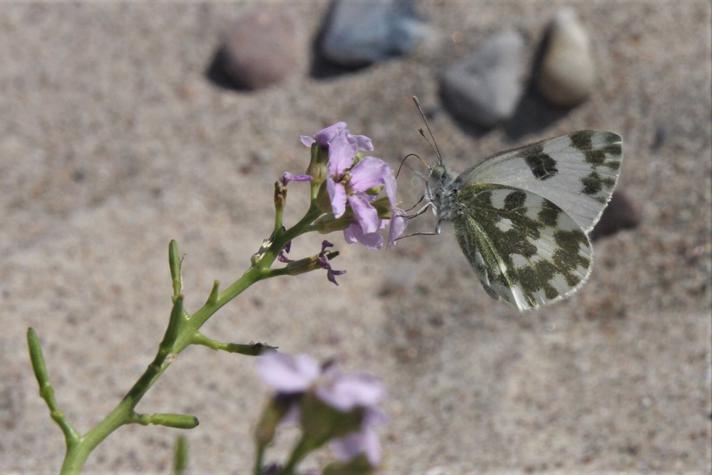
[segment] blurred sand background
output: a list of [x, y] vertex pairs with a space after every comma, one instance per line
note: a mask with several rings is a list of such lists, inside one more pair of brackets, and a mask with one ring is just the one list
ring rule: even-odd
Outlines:
[[[272, 181], [284, 171], [301, 172], [308, 158], [297, 137], [343, 119], [353, 132], [372, 136], [379, 156], [394, 164], [407, 152], [430, 153], [415, 131], [421, 126], [409, 97], [415, 93], [434, 114], [432, 125], [452, 169], [459, 170], [498, 150], [585, 127], [620, 132], [626, 145], [621, 187], [641, 211], [640, 227], [597, 241], [594, 274], [580, 293], [563, 303], [524, 315], [489, 299], [458, 249], [450, 228], [440, 238], [408, 239], [390, 252], [372, 252], [331, 236], [342, 252], [334, 267], [349, 270], [334, 288], [321, 272], [260, 283], [220, 311], [204, 329], [209, 336], [230, 341], [266, 341], [287, 352], [338, 358], [347, 369], [363, 369], [381, 377], [388, 386], [390, 423], [383, 430], [387, 474], [466, 474], [490, 471], [563, 472], [634, 471], [706, 473], [710, 468], [710, 173], [710, 5], [708, 1], [581, 1], [574, 5], [592, 37], [599, 78], [592, 100], [552, 120], [542, 121], [534, 107], [520, 111], [511, 125], [472, 135], [440, 108], [436, 78], [442, 68], [505, 26], [524, 31], [533, 50], [545, 26], [562, 2], [423, 1], [418, 6], [440, 38], [413, 55], [321, 81], [309, 76], [309, 50], [327, 4], [321, 0], [288, 3], [300, 26], [301, 69], [281, 86], [253, 93], [229, 91], [209, 82], [204, 75], [221, 37], [246, 4], [17, 4], [5, 1], [0, 9], [0, 368], [0, 473], [57, 473], [63, 453], [63, 440], [39, 396], [28, 362], [24, 331], [31, 325], [39, 332], [60, 406], [79, 429], [86, 430], [116, 404], [154, 356], [170, 310], [170, 282], [166, 256], [168, 239], [176, 238], [185, 254], [184, 284], [189, 311], [203, 304], [213, 278], [228, 283], [238, 276], [272, 225]], [[193, 473], [248, 473], [252, 458], [251, 431], [267, 392], [255, 376], [253, 360], [196, 347], [187, 349], [138, 407], [143, 411], [191, 412], [202, 424], [188, 433]], [[175, 429], [133, 426], [119, 430], [91, 456], [86, 473], [168, 473]], [[290, 218], [298, 217], [305, 204], [296, 185], [290, 192]], [[316, 235], [293, 248], [294, 255], [311, 254], [320, 240]], [[452, 31], [463, 32], [458, 48], [447, 43]]]

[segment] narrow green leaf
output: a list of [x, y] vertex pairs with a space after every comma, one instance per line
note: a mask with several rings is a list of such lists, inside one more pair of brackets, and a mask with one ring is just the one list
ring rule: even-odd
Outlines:
[[63, 432], [67, 446], [70, 447], [77, 443], [79, 436], [58, 407], [54, 394], [54, 389], [50, 382], [49, 377], [39, 339], [34, 329], [30, 327], [27, 332], [27, 338], [31, 362], [36, 379], [38, 383], [40, 396], [45, 402], [50, 412], [50, 416], [57, 424]]
[[209, 296], [207, 301], [207, 305], [213, 305], [218, 302], [219, 293], [219, 289], [220, 283], [218, 280], [214, 280], [212, 288]]
[[189, 457], [189, 448], [187, 438], [183, 435], [179, 435], [176, 439], [174, 450], [173, 465], [173, 475], [183, 475], [187, 469]]
[[169, 264], [172, 282], [173, 292], [173, 299], [176, 300], [182, 291], [181, 261], [177, 242], [175, 240], [171, 240], [169, 244]]
[[135, 414], [131, 421], [143, 425], [160, 425], [168, 427], [184, 429], [191, 429], [199, 425], [199, 420], [193, 415], [169, 413], [156, 413], [152, 414]]
[[27, 338], [31, 361], [34, 373], [41, 391], [45, 385], [49, 383], [49, 379], [39, 339], [34, 329], [30, 327], [27, 332]]

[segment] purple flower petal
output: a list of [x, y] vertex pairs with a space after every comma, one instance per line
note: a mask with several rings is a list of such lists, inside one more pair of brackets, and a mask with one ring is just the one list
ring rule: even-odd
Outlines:
[[327, 241], [323, 241], [322, 246], [322, 250], [317, 259], [319, 264], [323, 269], [327, 270], [327, 279], [334, 284], [338, 286], [339, 285], [336, 280], [336, 276], [345, 274], [347, 272], [344, 270], [336, 270], [332, 268], [330, 263], [328, 259], [325, 254], [326, 249], [334, 245]]
[[347, 412], [357, 407], [362, 407], [367, 408], [373, 406], [379, 402], [384, 395], [384, 389], [382, 383], [375, 377], [365, 374], [353, 374], [349, 375], [337, 375], [327, 384], [321, 385], [316, 389], [316, 393], [319, 399], [336, 409], [343, 412]]
[[289, 263], [293, 262], [293, 260], [289, 258], [284, 250], [280, 251], [277, 257], [277, 260], [282, 263]]
[[355, 144], [359, 151], [373, 151], [374, 149], [372, 141], [369, 137], [362, 135], [351, 135], [349, 134], [348, 138], [351, 143]]
[[330, 447], [336, 458], [342, 461], [348, 461], [361, 454], [365, 454], [370, 464], [375, 467], [379, 464], [381, 457], [381, 448], [378, 436], [374, 430], [370, 428], [365, 428], [361, 431], [348, 434], [331, 442]]
[[351, 244], [358, 243], [362, 244], [371, 249], [378, 249], [382, 248], [384, 243], [383, 238], [379, 232], [364, 234], [359, 225], [355, 223], [344, 229], [344, 237], [347, 243]]
[[379, 409], [375, 407], [370, 407], [366, 409], [364, 416], [363, 423], [363, 427], [373, 427], [387, 423], [389, 419], [387, 415]]
[[315, 141], [321, 146], [329, 145], [332, 140], [337, 136], [346, 131], [347, 123], [340, 121], [336, 123], [323, 129], [315, 134], [314, 137]]
[[300, 142], [307, 147], [310, 148], [313, 143], [315, 143], [315, 141], [314, 137], [305, 135], [300, 135]]
[[327, 270], [327, 280], [337, 286], [339, 285], [336, 279], [336, 276], [342, 275], [346, 273], [346, 270], [335, 270], [330, 267]]
[[390, 225], [388, 238], [388, 242], [387, 246], [390, 247], [395, 246], [397, 240], [404, 232], [407, 226], [408, 222], [407, 218], [403, 215], [398, 213], [402, 213], [402, 210], [393, 207], [392, 212], [394, 215], [390, 221]]
[[383, 180], [385, 191], [391, 205], [391, 207], [395, 206], [397, 197], [396, 196], [397, 185], [393, 171], [390, 166], [389, 166], [384, 163], [385, 169], [383, 176]]
[[345, 132], [335, 137], [329, 144], [329, 155], [328, 172], [330, 176], [337, 179], [343, 175], [346, 170], [352, 166], [356, 153], [356, 146], [348, 142]]
[[387, 168], [386, 164], [380, 159], [371, 156], [367, 156], [356, 165], [353, 168], [350, 173], [351, 177], [350, 183], [352, 188], [356, 191], [365, 191], [370, 188], [378, 186], [384, 183], [384, 175]]
[[298, 355], [294, 357], [284, 354], [272, 351], [264, 354], [258, 358], [257, 363], [258, 372], [264, 382], [279, 392], [284, 393], [292, 393], [305, 391], [318, 377], [320, 373], [320, 365], [313, 359], [306, 355]]
[[293, 181], [300, 182], [308, 182], [312, 180], [312, 177], [309, 175], [295, 175], [288, 172], [284, 172], [281, 178], [282, 184], [286, 186], [289, 182]]
[[346, 191], [343, 185], [339, 183], [335, 183], [331, 178], [327, 178], [327, 190], [330, 197], [330, 201], [334, 215], [337, 218], [341, 217], [344, 213], [346, 208]]
[[323, 240], [321, 244], [321, 248], [320, 255], [324, 255], [327, 249], [334, 247], [334, 244], [327, 240]]
[[336, 276], [345, 274], [347, 270], [339, 270], [329, 269], [327, 272], [327, 279], [332, 283], [338, 286], [339, 285], [337, 281], [336, 280]]
[[365, 234], [377, 232], [379, 228], [379, 220], [377, 211], [369, 202], [364, 193], [357, 193], [348, 197], [348, 201], [354, 213], [356, 220]]
[[294, 262], [293, 260], [288, 257], [288, 253], [290, 252], [291, 248], [292, 241], [288, 241], [284, 247], [279, 253], [277, 257], [277, 261], [284, 263], [289, 263]]

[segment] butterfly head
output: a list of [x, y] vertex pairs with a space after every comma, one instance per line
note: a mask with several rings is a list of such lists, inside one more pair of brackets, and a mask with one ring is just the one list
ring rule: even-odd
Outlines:
[[447, 171], [443, 165], [434, 165], [429, 170], [429, 180], [431, 184], [434, 182], [438, 182], [442, 181], [445, 176], [447, 176]]
[[428, 182], [426, 188], [426, 195], [429, 201], [434, 205], [436, 209], [442, 209], [443, 207], [447, 207], [447, 202], [452, 193], [453, 179], [449, 172], [447, 170], [444, 165], [434, 165], [429, 169]]

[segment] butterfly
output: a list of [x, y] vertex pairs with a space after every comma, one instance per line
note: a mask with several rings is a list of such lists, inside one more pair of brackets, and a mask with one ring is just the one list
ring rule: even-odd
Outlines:
[[432, 133], [418, 102], [414, 99], [428, 130], [438, 158], [438, 165], [428, 165], [424, 198], [426, 204], [416, 215], [430, 207], [438, 218], [435, 232], [415, 234], [440, 234], [442, 223], [452, 222], [459, 245], [489, 295], [524, 310], [555, 302], [574, 293], [585, 283], [592, 269], [593, 251], [588, 235], [601, 216], [612, 195], [619, 175], [622, 158], [622, 138], [614, 132], [583, 130], [499, 153], [455, 176], [447, 170]]

